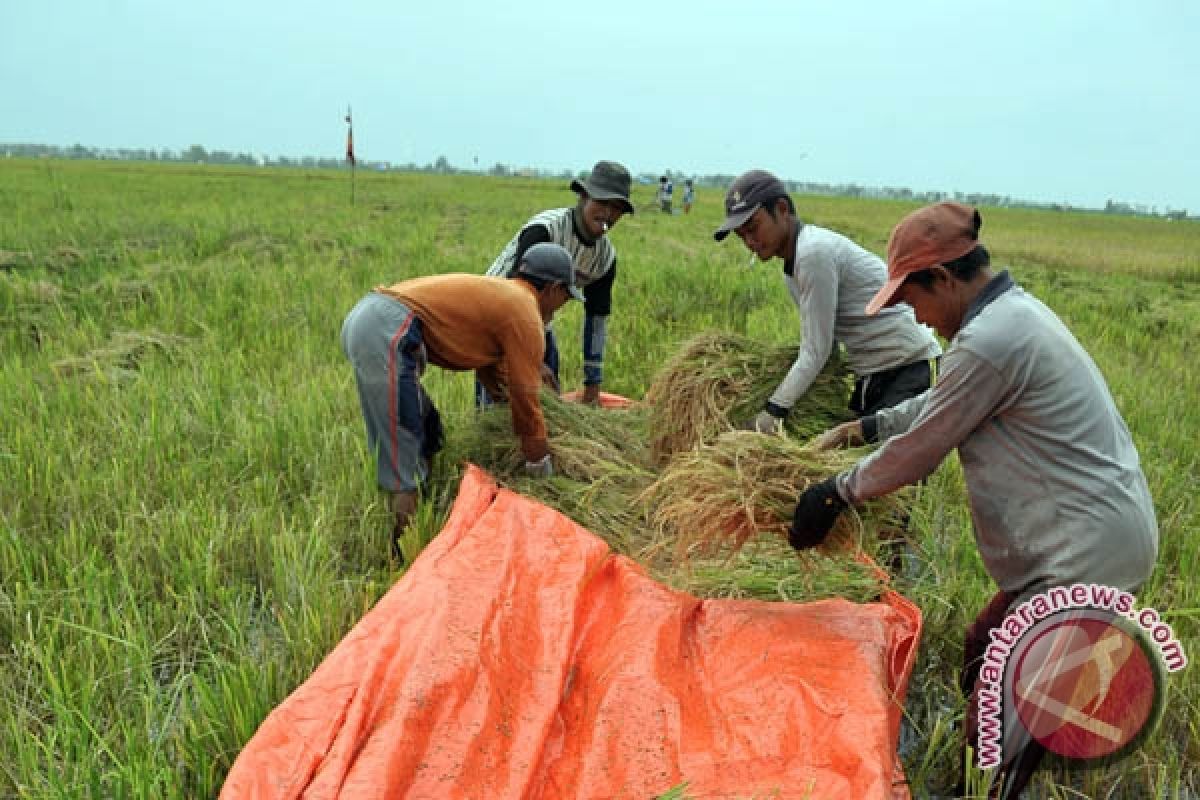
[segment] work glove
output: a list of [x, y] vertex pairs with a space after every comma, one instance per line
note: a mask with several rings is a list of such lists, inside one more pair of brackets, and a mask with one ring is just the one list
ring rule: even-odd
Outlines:
[[828, 534], [840, 513], [847, 508], [847, 503], [841, 498], [836, 486], [836, 477], [831, 477], [819, 483], [811, 485], [801, 494], [793, 514], [793, 522], [789, 532], [789, 542], [793, 548], [799, 550], [811, 548], [821, 544]]
[[748, 430], [766, 434], [778, 434], [782, 431], [783, 423], [782, 419], [771, 414], [769, 411], [761, 411], [742, 428]]
[[543, 458], [537, 461], [526, 461], [524, 467], [526, 474], [532, 477], [539, 478], [547, 478], [553, 476], [554, 472], [551, 455], [547, 453]]

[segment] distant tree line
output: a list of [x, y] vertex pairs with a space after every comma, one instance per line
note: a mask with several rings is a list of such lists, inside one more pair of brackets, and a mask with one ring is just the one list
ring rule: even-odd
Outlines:
[[[69, 147], [23, 143], [0, 144], [0, 157], [47, 158], [165, 162], [321, 169], [347, 169], [350, 165], [341, 158], [276, 156], [208, 149], [196, 143], [184, 150], [127, 148], [94, 148], [76, 144]], [[951, 200], [982, 206], [1028, 208], [1064, 211], [1096, 211], [1117, 215], [1154, 216], [1180, 220], [1192, 218], [1184, 209], [1166, 209], [1109, 199], [1103, 209], [1088, 208], [1062, 203], [1036, 202], [998, 194], [931, 191], [916, 191], [902, 187], [871, 187], [854, 184], [834, 184], [788, 180], [784, 182], [792, 193], [902, 200], [929, 203]], [[444, 174], [484, 174], [496, 177], [585, 178], [588, 172], [555, 171], [526, 167], [512, 167], [499, 162], [485, 170], [456, 168], [442, 155], [434, 161], [423, 166], [413, 163], [397, 164], [385, 161], [356, 160], [359, 168], [376, 171], [422, 172]], [[696, 185], [722, 189], [727, 188], [737, 176], [722, 174], [697, 175], [669, 169], [661, 173], [677, 184], [690, 177]], [[637, 176], [638, 183], [657, 185], [660, 174], [642, 173]]]

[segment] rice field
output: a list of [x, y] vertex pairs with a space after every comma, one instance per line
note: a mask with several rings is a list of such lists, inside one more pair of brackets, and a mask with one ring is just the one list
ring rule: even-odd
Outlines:
[[[234, 758], [268, 712], [298, 685], [401, 573], [388, 557], [391, 520], [366, 451], [352, 376], [337, 343], [344, 314], [371, 286], [434, 272], [482, 272], [528, 215], [574, 200], [560, 180], [360, 173], [352, 206], [348, 172], [0, 160], [0, 709], [0, 798], [190, 798], [215, 796]], [[983, 236], [997, 262], [1059, 313], [1100, 365], [1134, 435], [1154, 495], [1162, 534], [1159, 566], [1138, 601], [1160, 611], [1192, 658], [1200, 657], [1200, 512], [1196, 445], [1200, 437], [1200, 223], [985, 208]], [[717, 330], [758, 343], [767, 354], [795, 344], [800, 325], [774, 266], [747, 267], [748, 253], [737, 241], [712, 242], [721, 196], [701, 187], [691, 215], [640, 214], [622, 219], [610, 234], [621, 259], [606, 361], [606, 391], [644, 398], [663, 367], [698, 335]], [[993, 591], [973, 546], [960, 470], [952, 459], [907, 501], [909, 546], [892, 581], [926, 616], [900, 750], [915, 797], [944, 796], [953, 784], [963, 699], [955, 683], [965, 626]], [[642, 556], [668, 583], [709, 595], [800, 600], [830, 589], [800, 583], [794, 554], [768, 533], [679, 570], [672, 528], [631, 528], [631, 507], [611, 499], [648, 490], [661, 466], [648, 430], [643, 453], [620, 437], [615, 451], [596, 436], [558, 442], [579, 458], [556, 479], [589, 486], [562, 485], [562, 505], [621, 551]], [[1082, 773], [1054, 764], [1036, 778], [1034, 797], [1200, 797], [1200, 679], [1194, 665], [1172, 677], [1163, 725], [1141, 750], [1115, 765]], [[403, 548], [411, 560], [438, 530], [454, 493], [456, 452], [505, 462], [500, 437], [475, 439], [489, 422], [474, 412], [471, 377], [433, 371], [427, 381], [453, 439]], [[895, 202], [796, 196], [802, 218], [837, 229], [880, 252], [892, 225], [914, 205]], [[580, 383], [580, 307], [572, 303], [558, 320], [565, 389]], [[873, 574], [845, 574], [844, 591], [873, 594]], [[635, 205], [648, 206], [655, 187], [637, 187]]]

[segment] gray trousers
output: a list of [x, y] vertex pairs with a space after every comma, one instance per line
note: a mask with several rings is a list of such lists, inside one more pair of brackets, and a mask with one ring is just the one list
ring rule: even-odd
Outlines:
[[[380, 487], [391, 492], [416, 490], [428, 477], [429, 459], [440, 443], [435, 440], [441, 432], [436, 410], [420, 383], [426, 364], [421, 322], [405, 304], [383, 294], [371, 293], [358, 302], [346, 317], [341, 330], [341, 347], [353, 366], [362, 414], [365, 422], [368, 446], [377, 458], [377, 480]], [[431, 430], [431, 421], [438, 430]]]

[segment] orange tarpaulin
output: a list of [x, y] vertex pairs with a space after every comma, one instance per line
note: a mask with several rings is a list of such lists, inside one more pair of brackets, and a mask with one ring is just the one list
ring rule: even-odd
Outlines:
[[470, 466], [446, 526], [400, 579], [300, 687], [269, 715], [235, 761], [220, 798], [651, 798], [687, 780], [691, 798], [884, 798], [908, 796], [895, 755], [901, 710], [921, 625], [918, 610], [896, 594], [871, 605], [832, 600], [804, 604], [699, 599], [656, 583], [637, 565], [558, 512], [497, 486], [485, 472]]

